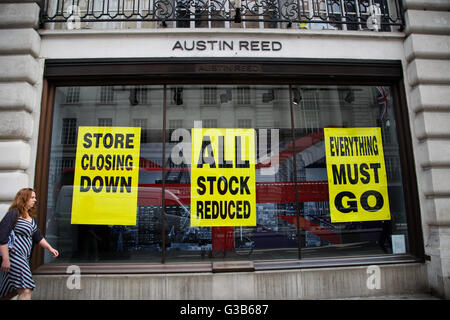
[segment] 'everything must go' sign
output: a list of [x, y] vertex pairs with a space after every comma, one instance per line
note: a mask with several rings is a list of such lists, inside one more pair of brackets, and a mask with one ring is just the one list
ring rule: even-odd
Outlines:
[[331, 222], [373, 221], [382, 220], [390, 220], [390, 213], [387, 186], [387, 181], [381, 132], [381, 128], [325, 128], [324, 131], [330, 207]]

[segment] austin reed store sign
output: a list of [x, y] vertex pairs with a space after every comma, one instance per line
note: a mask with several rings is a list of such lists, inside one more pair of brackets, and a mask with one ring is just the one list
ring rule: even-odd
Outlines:
[[249, 41], [245, 40], [205, 40], [201, 39], [199, 40], [175, 40], [171, 46], [173, 52], [199, 51], [216, 52], [277, 52], [283, 50], [283, 43], [279, 41], [263, 40], [253, 40]]

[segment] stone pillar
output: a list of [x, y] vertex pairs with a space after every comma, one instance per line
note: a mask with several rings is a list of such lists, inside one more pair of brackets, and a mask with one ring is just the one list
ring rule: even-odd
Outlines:
[[40, 44], [40, 37], [37, 31], [39, 20], [39, 1], [23, 0], [9, 0], [0, 2], [0, 139], [0, 219], [5, 214], [17, 191], [23, 187], [33, 187], [35, 160], [39, 122], [43, 67], [39, 60]]
[[427, 261], [427, 267], [430, 288], [434, 294], [450, 298], [450, 141], [450, 2], [446, 0], [404, 0], [406, 27], [405, 31], [407, 36], [404, 44], [406, 59], [406, 86], [411, 122], [421, 206], [422, 223]]

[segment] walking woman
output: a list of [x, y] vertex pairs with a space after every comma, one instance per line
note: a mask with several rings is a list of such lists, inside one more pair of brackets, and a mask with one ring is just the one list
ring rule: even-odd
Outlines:
[[[56, 258], [59, 254], [45, 239], [41, 234], [38, 228], [35, 220], [36, 204], [36, 195], [34, 190], [30, 188], [23, 188], [17, 193], [13, 202], [8, 211], [0, 223], [0, 248], [1, 256], [0, 279], [0, 298], [9, 297], [13, 293], [17, 293], [20, 300], [30, 300], [32, 291], [35, 287], [29, 263], [33, 242], [39, 244], [42, 248], [46, 249]], [[12, 250], [8, 250], [8, 240], [11, 230], [14, 230], [15, 236], [14, 246]]]

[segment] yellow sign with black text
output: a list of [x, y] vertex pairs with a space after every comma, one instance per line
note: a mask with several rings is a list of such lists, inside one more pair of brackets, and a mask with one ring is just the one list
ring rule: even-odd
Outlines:
[[328, 181], [331, 223], [344, 222], [390, 220], [390, 214], [385, 163], [381, 132], [381, 128], [376, 127], [372, 128], [325, 128], [324, 133]]
[[205, 227], [210, 226], [256, 226], [255, 148], [255, 129], [227, 129], [193, 128], [192, 132], [191, 153], [191, 226]]
[[136, 225], [139, 167], [140, 141], [140, 128], [134, 127], [79, 127], [78, 134], [73, 191], [72, 213], [71, 224], [115, 225]]

